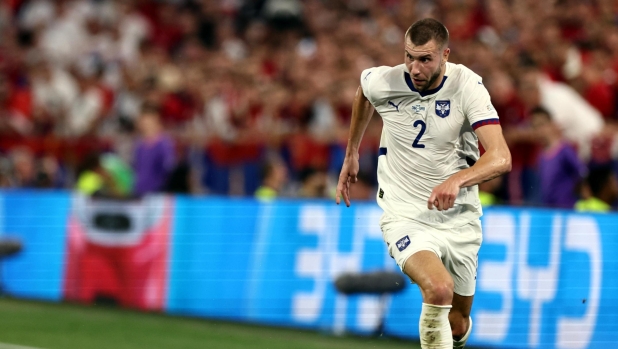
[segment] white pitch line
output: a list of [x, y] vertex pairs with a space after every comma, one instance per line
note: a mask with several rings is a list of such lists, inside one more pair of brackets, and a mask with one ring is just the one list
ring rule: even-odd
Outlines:
[[0, 342], [0, 349], [44, 349], [42, 348], [34, 347], [18, 345], [13, 344], [3, 343]]

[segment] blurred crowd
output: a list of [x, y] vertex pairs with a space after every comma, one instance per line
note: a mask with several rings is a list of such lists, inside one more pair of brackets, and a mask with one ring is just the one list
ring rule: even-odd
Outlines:
[[[353, 100], [362, 70], [372, 66], [402, 64], [404, 31], [418, 18], [433, 17], [442, 21], [450, 31], [451, 62], [464, 64], [482, 76], [490, 93], [513, 156], [513, 170], [508, 176], [482, 185], [484, 203], [562, 207], [612, 207], [618, 197], [615, 160], [618, 156], [617, 126], [618, 60], [618, 1], [612, 0], [435, 0], [7, 0], [0, 5], [0, 187], [75, 188], [86, 193], [125, 197], [154, 192], [271, 197], [332, 197], [345, 150]], [[353, 188], [354, 199], [371, 199], [375, 194], [375, 171], [381, 121], [375, 114], [362, 142], [360, 183]]]

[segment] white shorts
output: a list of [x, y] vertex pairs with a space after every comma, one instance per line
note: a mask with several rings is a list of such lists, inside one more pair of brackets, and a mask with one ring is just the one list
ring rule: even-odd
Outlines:
[[438, 229], [422, 223], [403, 219], [393, 219], [385, 215], [380, 223], [383, 234], [383, 238], [386, 243], [390, 256], [395, 259], [402, 271], [408, 258], [415, 253], [421, 251], [430, 251], [435, 253], [442, 261], [445, 267], [452, 277], [454, 282], [454, 292], [462, 296], [472, 296], [475, 292], [476, 279], [478, 262], [478, 252], [482, 243], [481, 222], [477, 219], [461, 227], [449, 229]]

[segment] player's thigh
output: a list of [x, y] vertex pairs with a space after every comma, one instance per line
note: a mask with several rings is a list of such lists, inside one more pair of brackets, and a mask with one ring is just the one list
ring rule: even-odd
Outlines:
[[451, 277], [443, 265], [442, 258], [446, 250], [446, 242], [441, 231], [436, 230], [424, 224], [408, 220], [385, 220], [389, 222], [381, 224], [384, 240], [387, 244], [389, 253], [395, 260], [400, 268], [410, 279], [414, 283], [418, 284], [423, 294], [423, 299], [432, 303], [437, 302], [441, 303], [446, 299], [449, 305], [452, 297], [453, 282]]
[[407, 275], [418, 285], [421, 291], [424, 301], [434, 304], [439, 303], [450, 304], [454, 286], [452, 278], [444, 266], [441, 260], [433, 251], [421, 250], [410, 256], [406, 261], [403, 271]]
[[[422, 224], [408, 220], [391, 220], [386, 223], [382, 223], [381, 227], [383, 234], [383, 238], [387, 246], [389, 255], [394, 259], [402, 271], [407, 274], [405, 270], [406, 262], [411, 256], [420, 251], [431, 251], [439, 261], [446, 250], [445, 242], [430, 232], [430, 228]], [[412, 279], [413, 283], [416, 280]]]
[[445, 255], [443, 259], [445, 267], [453, 279], [454, 285], [454, 292], [461, 296], [473, 296], [475, 292], [478, 261], [478, 254], [482, 240], [480, 220], [477, 220], [457, 229], [446, 235], [448, 241]]

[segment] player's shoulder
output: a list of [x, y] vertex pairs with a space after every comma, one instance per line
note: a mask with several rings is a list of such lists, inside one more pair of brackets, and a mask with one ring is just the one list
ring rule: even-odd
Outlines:
[[378, 81], [382, 79], [386, 79], [389, 80], [395, 78], [402, 78], [405, 68], [404, 64], [393, 66], [382, 66], [372, 67], [364, 70], [361, 75], [361, 80], [372, 81]]
[[473, 71], [469, 68], [462, 64], [456, 64], [448, 62], [447, 65], [447, 74], [448, 78], [461, 84], [482, 85], [482, 77]]
[[381, 66], [365, 69], [361, 74], [361, 86], [365, 95], [372, 103], [377, 102], [391, 94], [395, 93], [405, 85], [404, 74], [406, 70], [405, 64], [394, 66]]

